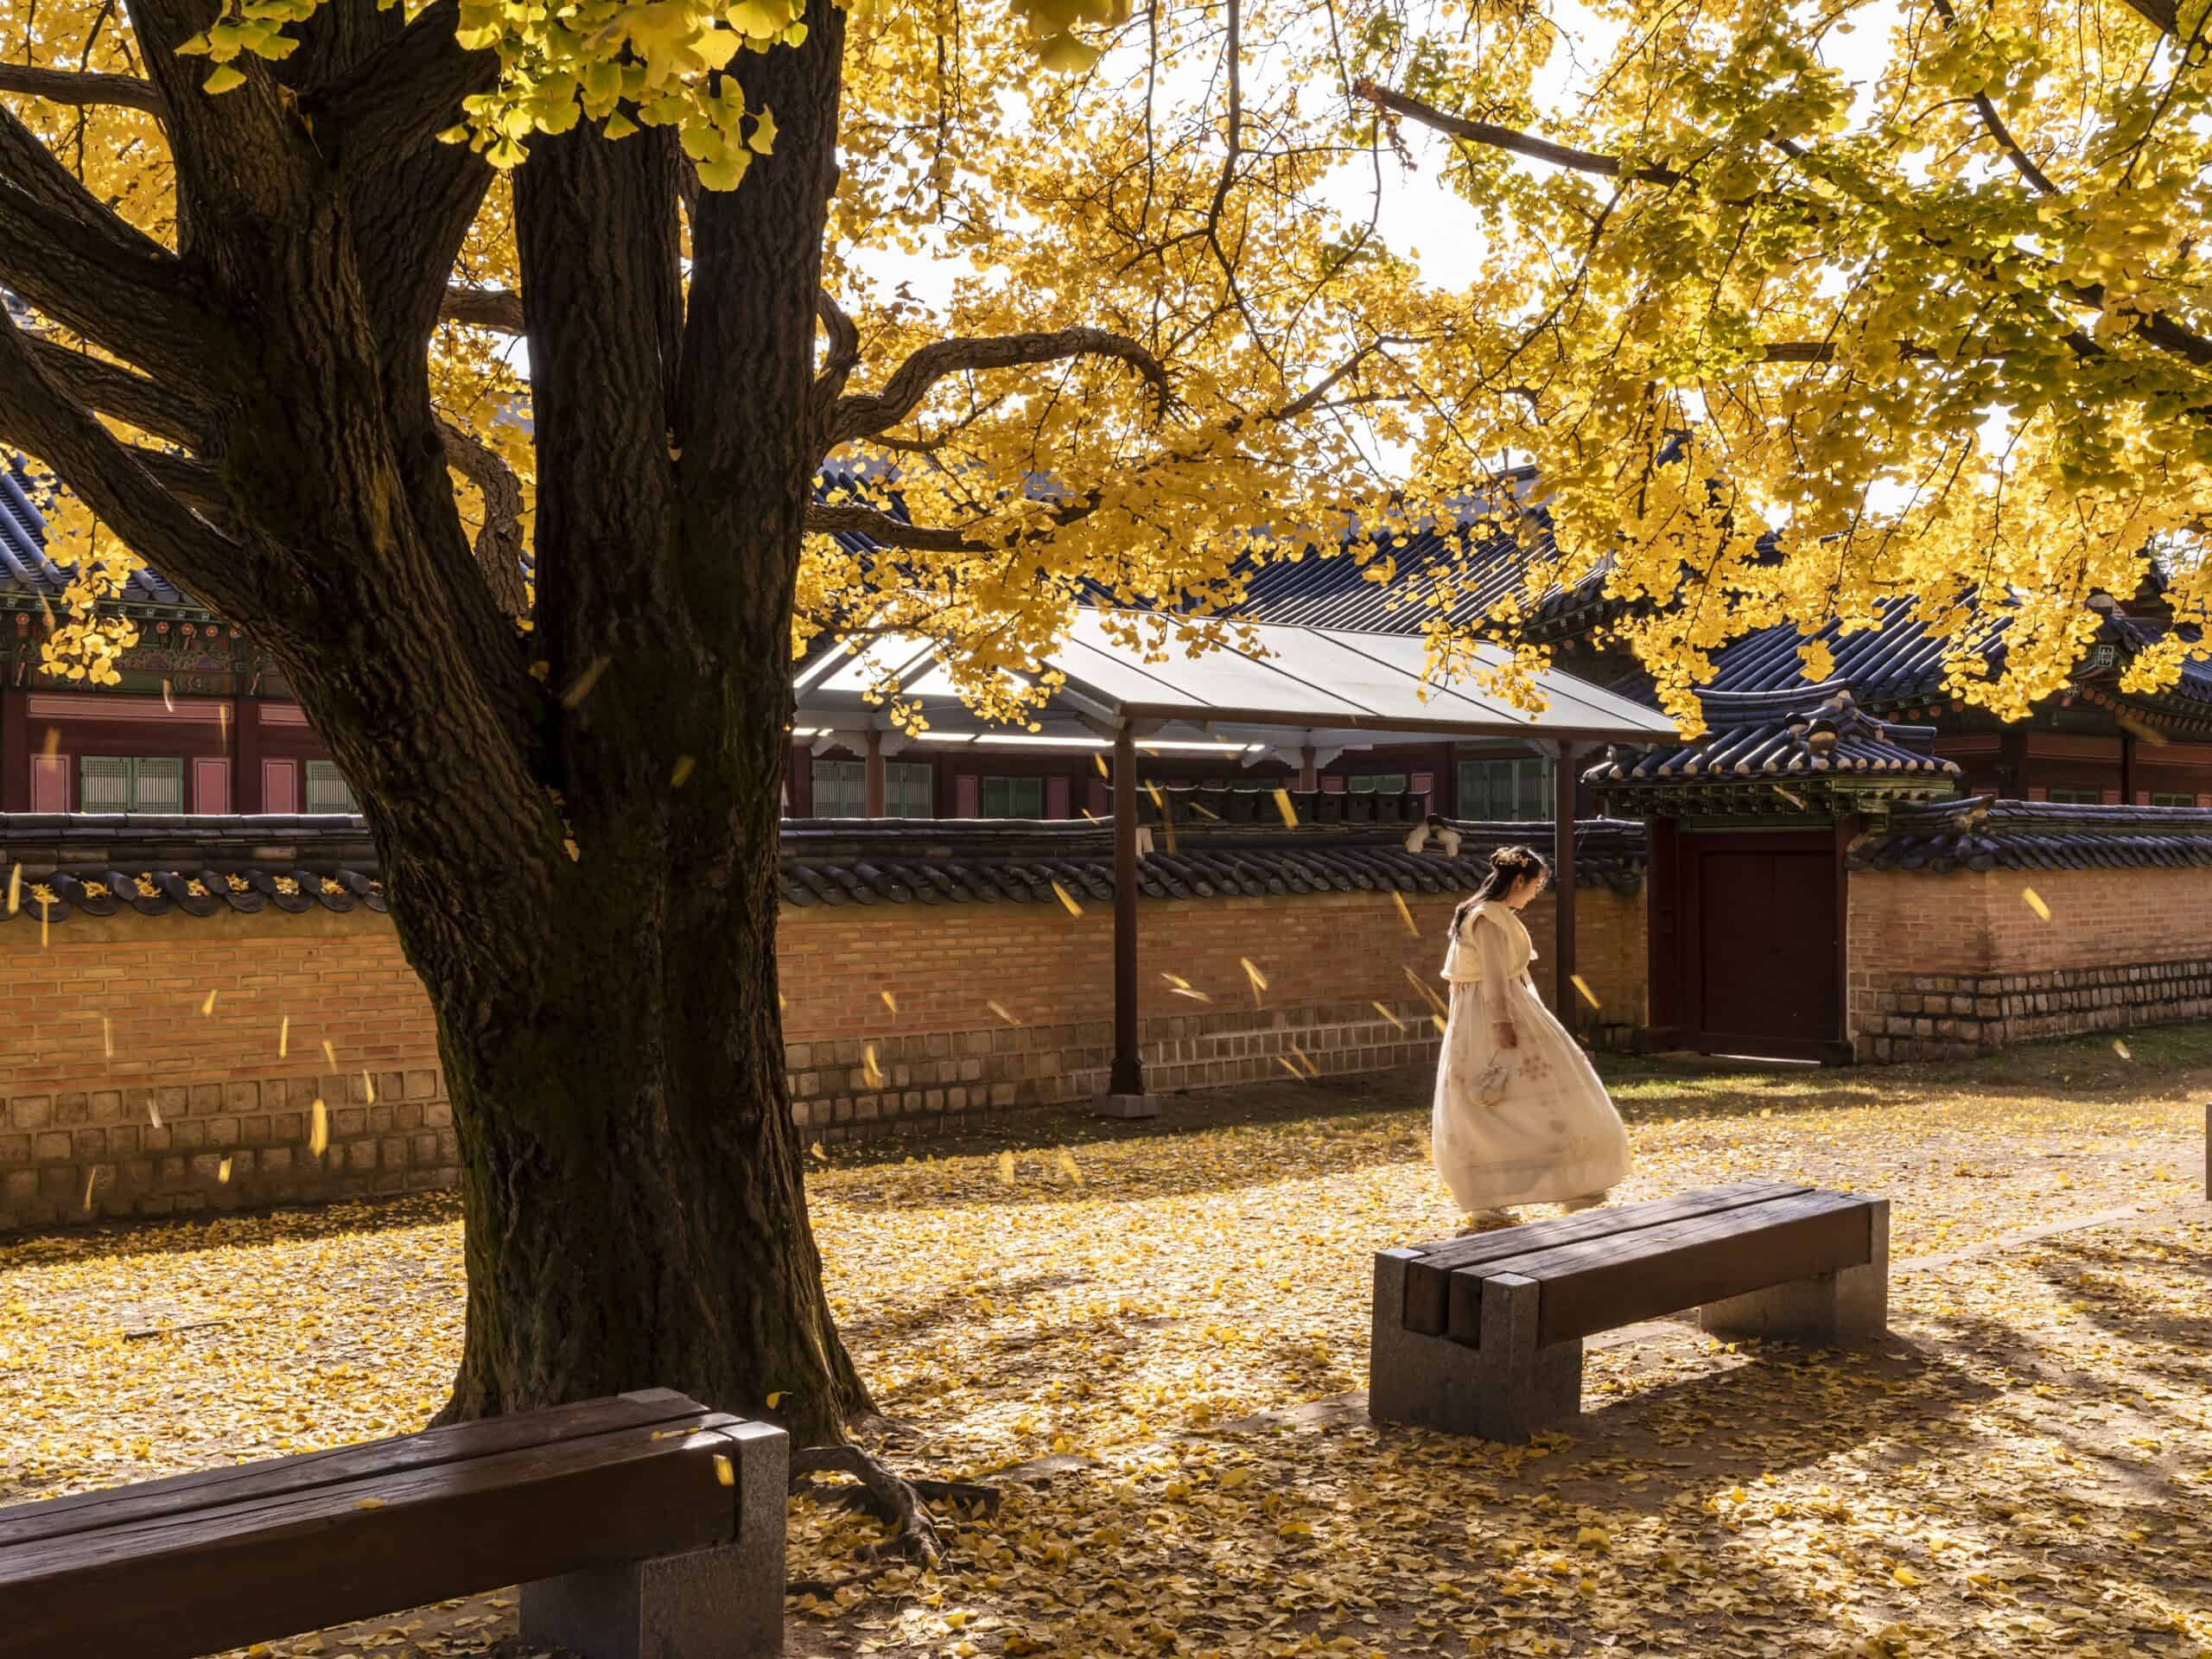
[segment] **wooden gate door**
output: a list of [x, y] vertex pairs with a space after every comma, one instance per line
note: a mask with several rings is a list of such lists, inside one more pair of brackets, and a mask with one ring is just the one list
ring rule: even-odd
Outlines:
[[1682, 1012], [1690, 1045], [1701, 1052], [1829, 1061], [1849, 1058], [1844, 1030], [1841, 878], [1837, 838], [1832, 830], [1802, 832], [1687, 833], [1681, 836]]

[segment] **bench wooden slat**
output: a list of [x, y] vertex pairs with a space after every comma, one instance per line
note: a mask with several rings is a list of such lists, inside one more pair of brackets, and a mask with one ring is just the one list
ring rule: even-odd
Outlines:
[[384, 1468], [357, 1478], [255, 1494], [238, 1501], [149, 1515], [112, 1527], [84, 1528], [0, 1554], [0, 1659], [44, 1659], [54, 1654], [181, 1659], [506, 1585], [707, 1548], [734, 1538], [741, 1492], [721, 1485], [712, 1459], [736, 1445], [722, 1430], [741, 1421], [715, 1413], [674, 1434], [649, 1424], [423, 1465]]
[[0, 1509], [0, 1550], [10, 1550], [87, 1529], [104, 1528], [252, 1498], [308, 1491], [320, 1486], [457, 1462], [632, 1428], [659, 1427], [707, 1416], [706, 1409], [675, 1390], [655, 1389], [446, 1427], [383, 1440], [199, 1471]]
[[1541, 1345], [1567, 1341], [1768, 1287], [1865, 1264], [1872, 1258], [1871, 1201], [1852, 1194], [1802, 1189], [1765, 1203], [1708, 1213], [1614, 1237], [1592, 1239], [1500, 1258], [1452, 1274], [1447, 1315], [1448, 1335], [1464, 1343], [1478, 1341], [1483, 1278], [1510, 1273], [1541, 1285], [1536, 1338]]
[[1489, 1262], [1567, 1244], [1618, 1237], [1700, 1216], [1767, 1203], [1812, 1191], [1802, 1185], [1764, 1180], [1753, 1180], [1688, 1192], [1670, 1198], [1589, 1211], [1551, 1220], [1497, 1230], [1427, 1247], [1408, 1266], [1402, 1321], [1407, 1330], [1440, 1336], [1447, 1331], [1453, 1273]]

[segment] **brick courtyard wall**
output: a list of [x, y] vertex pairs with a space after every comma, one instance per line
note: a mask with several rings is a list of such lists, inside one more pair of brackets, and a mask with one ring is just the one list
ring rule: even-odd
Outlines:
[[[827, 1140], [965, 1112], [1049, 1105], [1102, 1093], [1111, 1048], [1111, 914], [1101, 905], [1079, 918], [1046, 906], [884, 906], [785, 912], [779, 953], [795, 1109], [802, 1127]], [[1147, 902], [1139, 906], [1141, 1042], [1153, 1090], [1176, 1092], [1304, 1072], [1326, 1077], [1431, 1061], [1437, 1047], [1431, 1008], [1407, 975], [1437, 991], [1445, 933], [1457, 896], [1406, 896], [1414, 935], [1386, 893]], [[1580, 1020], [1599, 1041], [1617, 1039], [1647, 1018], [1643, 898], [1586, 887], [1577, 894], [1577, 965], [1600, 1007], [1579, 1009]], [[1528, 916], [1540, 959], [1534, 976], [1550, 1001], [1551, 906], [1541, 899]], [[1242, 961], [1248, 958], [1267, 983], [1256, 995]], [[1169, 973], [1207, 1001], [1178, 993]]]
[[[429, 1006], [387, 918], [365, 910], [288, 915], [272, 909], [258, 915], [71, 917], [41, 942], [38, 928], [17, 918], [0, 935], [0, 1228], [127, 1215], [153, 1215], [444, 1187], [457, 1179], [457, 1152]], [[308, 1151], [314, 1101], [324, 1101], [328, 1147], [319, 1159]]]
[[[1946, 873], [1853, 871], [1849, 877], [1849, 1014], [1854, 1048], [1860, 1058], [1878, 1061], [1964, 1057], [2022, 1040], [2212, 1017], [2212, 868]], [[2045, 922], [2024, 899], [2023, 888], [2032, 888], [2051, 912]]]
[[[0, 931], [0, 1230], [132, 1215], [160, 1215], [447, 1187], [458, 1180], [458, 1153], [429, 1007], [387, 918], [362, 909], [347, 913], [75, 916], [41, 934], [19, 918]], [[785, 909], [781, 922], [780, 967], [795, 1115], [810, 1138], [830, 1140], [1085, 1098], [1102, 1088], [1110, 1042], [1110, 911], [982, 903]], [[1143, 1038], [1154, 1088], [1175, 1092], [1287, 1074], [1284, 1062], [1327, 1077], [1431, 1060], [1437, 1038], [1408, 968], [1434, 990], [1452, 897], [1406, 895], [1417, 938], [1386, 893], [1147, 902], [1140, 907]], [[1580, 1013], [1600, 1040], [1644, 1021], [1643, 899], [1587, 887], [1578, 893], [1578, 966], [1601, 1007]], [[1542, 900], [1529, 914], [1548, 995], [1553, 917]], [[319, 1158], [308, 1150], [314, 1101], [324, 1101], [329, 1144]], [[1248, 957], [1268, 981], [1257, 1005], [1240, 958]], [[1176, 973], [1210, 1001], [1177, 996], [1162, 973]]]

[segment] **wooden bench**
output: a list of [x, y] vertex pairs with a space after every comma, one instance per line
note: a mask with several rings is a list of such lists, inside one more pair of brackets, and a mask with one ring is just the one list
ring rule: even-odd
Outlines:
[[1438, 1243], [1385, 1250], [1375, 1258], [1370, 1417], [1497, 1440], [1516, 1440], [1579, 1416], [1583, 1338], [1696, 1306], [1705, 1330], [1719, 1337], [1789, 1339], [1826, 1345], [1879, 1335], [1887, 1326], [1888, 1200], [1757, 1180], [1688, 1192], [1670, 1199], [1599, 1210]]
[[6, 1659], [184, 1659], [519, 1584], [524, 1641], [568, 1648], [590, 1659], [757, 1659], [782, 1653], [788, 1443], [782, 1429], [710, 1411], [672, 1391], [656, 1390], [480, 1421], [356, 1446], [226, 1468], [0, 1510], [0, 1654]]

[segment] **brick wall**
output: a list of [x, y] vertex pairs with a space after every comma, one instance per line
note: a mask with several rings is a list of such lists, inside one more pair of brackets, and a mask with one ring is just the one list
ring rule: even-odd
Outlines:
[[[795, 1109], [802, 1126], [829, 1139], [944, 1114], [1046, 1105], [1101, 1093], [1111, 1046], [1111, 916], [1103, 905], [1077, 918], [1048, 906], [883, 906], [785, 912], [779, 957]], [[1308, 1071], [1345, 1074], [1429, 1060], [1435, 1052], [1430, 1006], [1406, 976], [1408, 968], [1433, 989], [1454, 895], [1406, 896], [1414, 935], [1387, 894], [1147, 902], [1140, 906], [1141, 1037], [1154, 1090], [1179, 1091]], [[1579, 1012], [1602, 1040], [1646, 1020], [1643, 899], [1586, 888], [1577, 894], [1577, 967], [1601, 1006]], [[1541, 959], [1535, 975], [1549, 1001], [1553, 914], [1541, 899], [1528, 918]], [[1248, 958], [1267, 982], [1256, 995], [1240, 959]], [[1167, 973], [1207, 1000], [1179, 994]]]
[[[73, 917], [41, 937], [20, 920], [0, 930], [0, 1228], [433, 1188], [454, 1183], [458, 1159], [429, 1009], [386, 918], [360, 909], [346, 914]], [[1042, 905], [886, 905], [785, 911], [779, 961], [796, 1117], [812, 1137], [835, 1139], [968, 1113], [1034, 1107], [1087, 1097], [1102, 1089], [1110, 1046], [1111, 912], [1095, 905], [1082, 918]], [[1384, 893], [1145, 903], [1140, 909], [1143, 1035], [1153, 1088], [1171, 1092], [1286, 1074], [1285, 1059], [1328, 1076], [1429, 1060], [1436, 1037], [1407, 968], [1433, 988], [1452, 896], [1407, 897], [1417, 938]], [[1586, 888], [1578, 894], [1578, 963], [1601, 1009], [1581, 1013], [1602, 1037], [1645, 1019], [1643, 900]], [[1542, 900], [1529, 915], [1547, 995], [1553, 917]], [[325, 1102], [329, 1145], [318, 1159], [307, 1149], [314, 1101]], [[1162, 974], [1175, 973], [1209, 1001], [1177, 995]], [[1256, 1005], [1241, 957], [1268, 981]]]
[[[1849, 880], [1849, 1016], [1854, 1046], [1862, 1059], [1887, 1060], [1961, 1057], [2026, 1039], [2212, 1016], [2212, 868], [2115, 868], [1948, 874], [1853, 871]], [[2023, 896], [2031, 887], [2051, 912], [2044, 921]]]
[[[37, 929], [19, 920], [0, 931], [0, 1227], [132, 1214], [147, 1215], [451, 1185], [458, 1159], [428, 1004], [387, 920], [367, 911], [256, 915], [72, 917], [41, 942]], [[328, 1147], [318, 1159], [308, 1151], [314, 1101], [324, 1101]]]

